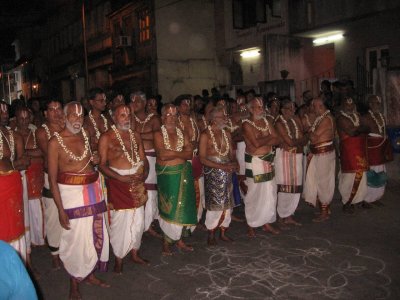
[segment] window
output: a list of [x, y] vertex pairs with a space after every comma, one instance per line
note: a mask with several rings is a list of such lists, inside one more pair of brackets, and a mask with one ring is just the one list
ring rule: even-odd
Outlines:
[[266, 0], [256, 0], [252, 1], [240, 0], [233, 0], [233, 27], [236, 29], [244, 29], [255, 26], [258, 23], [266, 23]]
[[139, 30], [139, 42], [142, 43], [143, 43], [150, 40], [150, 13], [148, 9], [144, 10], [138, 14]]

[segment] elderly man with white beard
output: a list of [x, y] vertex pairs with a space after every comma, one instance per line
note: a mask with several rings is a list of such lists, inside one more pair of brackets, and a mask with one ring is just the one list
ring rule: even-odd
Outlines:
[[57, 207], [62, 228], [59, 251], [60, 258], [66, 270], [70, 276], [70, 299], [80, 299], [79, 282], [85, 279], [91, 284], [109, 288], [109, 285], [94, 276], [94, 271], [99, 268], [102, 272], [106, 270], [109, 256], [109, 239], [105, 222], [106, 203], [102, 197], [99, 174], [94, 168], [93, 162], [97, 159], [92, 156], [88, 134], [82, 129], [83, 121], [83, 106], [78, 102], [70, 102], [64, 108], [66, 127], [60, 132], [55, 132], [48, 145], [48, 167], [50, 186]]
[[144, 206], [148, 198], [144, 182], [149, 170], [149, 165], [145, 155], [143, 144], [139, 133], [134, 132], [131, 128], [131, 112], [128, 106], [121, 105], [113, 112], [113, 117], [115, 125], [112, 125], [110, 130], [101, 136], [99, 146], [100, 161], [99, 166], [100, 171], [108, 178], [106, 179], [110, 212], [110, 240], [115, 256], [115, 266], [114, 271], [117, 273], [122, 273], [122, 259], [130, 252], [133, 261], [139, 264], [145, 264], [148, 262], [139, 257], [138, 253], [141, 243], [142, 235], [145, 228], [144, 223], [145, 212]]
[[249, 119], [244, 119], [242, 127], [243, 135], [246, 145], [245, 161], [246, 165], [246, 183], [248, 190], [244, 200], [245, 206], [245, 213], [248, 226], [248, 236], [255, 237], [255, 228], [262, 226], [264, 231], [274, 234], [280, 233], [270, 224], [276, 221], [277, 185], [276, 186], [274, 163], [275, 153], [272, 147], [279, 144], [280, 140], [274, 127], [269, 120], [266, 119], [262, 99], [258, 98], [254, 98], [248, 105], [249, 111], [251, 115]]

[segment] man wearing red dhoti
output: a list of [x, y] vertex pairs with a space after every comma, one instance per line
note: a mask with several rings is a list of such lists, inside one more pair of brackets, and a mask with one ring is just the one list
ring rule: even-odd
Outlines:
[[8, 105], [4, 102], [0, 101], [0, 177], [0, 239], [10, 244], [20, 255], [25, 262], [26, 256], [26, 249], [24, 215], [24, 210], [22, 194], [22, 184], [20, 172], [14, 169], [14, 163], [17, 164], [16, 159], [21, 159], [23, 154], [23, 146], [21, 136], [1, 124], [7, 123], [8, 117]]
[[370, 208], [372, 204], [379, 206], [383, 205], [380, 200], [384, 195], [387, 178], [386, 172], [385, 163], [392, 159], [391, 146], [386, 134], [386, 130], [385, 119], [382, 113], [380, 112], [382, 103], [380, 97], [372, 95], [368, 99], [369, 110], [362, 120], [363, 124], [369, 127], [370, 131], [367, 138], [367, 142], [369, 170], [367, 174], [367, 183], [368, 187], [367, 194], [365, 198], [364, 207]]
[[354, 204], [364, 201], [367, 191], [367, 178], [366, 171], [368, 171], [367, 148], [366, 127], [360, 124], [360, 117], [356, 110], [356, 106], [352, 98], [346, 98], [338, 115], [337, 121], [337, 125], [340, 142], [340, 160], [341, 168], [339, 174], [339, 190], [342, 197], [343, 207], [344, 212], [350, 213], [354, 213]]

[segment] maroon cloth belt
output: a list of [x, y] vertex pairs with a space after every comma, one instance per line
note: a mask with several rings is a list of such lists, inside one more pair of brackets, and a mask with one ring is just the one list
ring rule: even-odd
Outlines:
[[156, 152], [154, 151], [145, 151], [145, 155], [151, 157], [156, 157]]
[[122, 182], [118, 180], [109, 177], [106, 181], [107, 188], [108, 200], [114, 209], [128, 209], [137, 208], [142, 206], [146, 203], [147, 199], [147, 192], [143, 183], [133, 185], [128, 183]]
[[67, 215], [68, 215], [69, 219], [74, 219], [92, 216], [96, 215], [103, 212], [107, 211], [107, 206], [105, 201], [101, 201], [101, 202], [86, 206], [83, 206], [75, 208], [66, 209], [64, 210]]
[[72, 185], [85, 185], [96, 182], [99, 176], [99, 172], [84, 173], [86, 174], [74, 173], [65, 172], [63, 173], [59, 173], [57, 178], [57, 182], [61, 184]]
[[321, 146], [318, 145], [320, 144], [310, 145], [310, 150], [312, 154], [320, 154], [333, 151], [335, 148], [333, 144], [332, 142], [332, 144]]
[[369, 169], [367, 157], [367, 140], [366, 136], [360, 135], [361, 136], [349, 137], [343, 138], [340, 142], [340, 155], [341, 169], [342, 173], [349, 173], [366, 171]]
[[145, 183], [145, 186], [146, 190], [157, 190], [157, 184]]

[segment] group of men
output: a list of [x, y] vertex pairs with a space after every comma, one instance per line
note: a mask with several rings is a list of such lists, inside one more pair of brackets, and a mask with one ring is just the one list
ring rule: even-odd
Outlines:
[[[384, 117], [380, 112], [381, 102], [378, 96], [368, 98], [370, 109], [366, 116], [359, 115], [351, 98], [346, 99], [335, 117], [326, 107], [322, 99], [316, 98], [296, 114], [295, 104], [288, 99], [280, 101], [275, 97], [266, 104], [261, 97], [238, 97], [233, 104], [221, 99], [206, 105], [203, 115], [195, 108], [190, 95], [182, 95], [175, 100], [175, 104], [164, 104], [159, 116], [156, 109], [146, 110], [146, 95], [140, 91], [132, 93], [127, 105], [121, 96], [111, 101], [111, 112], [106, 111], [106, 94], [98, 87], [89, 92], [90, 110], [86, 116], [80, 102], [71, 102], [63, 106], [57, 99], [46, 103], [45, 122], [38, 128], [32, 125], [32, 113], [22, 106], [16, 113], [16, 122], [13, 128], [9, 127], [7, 103], [1, 103], [0, 146], [0, 200], [0, 238], [14, 247], [30, 266], [30, 244], [43, 245], [46, 239], [56, 267], [62, 264], [70, 276], [70, 298], [80, 299], [79, 282], [85, 279], [90, 283], [104, 287], [110, 286], [93, 275], [94, 270], [106, 270], [111, 244], [115, 259], [114, 271], [122, 274], [124, 257], [130, 254], [133, 261], [140, 264], [149, 263], [139, 255], [143, 232], [158, 236], [152, 225], [157, 219], [162, 232], [162, 255], [173, 255], [170, 247], [174, 244], [183, 251], [193, 251], [193, 247], [182, 240], [203, 222], [208, 232], [207, 245], [216, 245], [216, 230], [222, 242], [232, 240], [226, 233], [233, 217], [233, 207], [243, 204], [249, 237], [256, 237], [256, 228], [275, 234], [291, 225], [301, 226], [293, 217], [301, 197], [307, 202], [321, 209], [313, 221], [320, 222], [329, 218], [335, 186], [335, 139], [338, 132], [340, 156], [339, 189], [346, 212], [352, 212], [355, 202], [377, 203], [383, 195], [386, 181], [385, 167], [387, 143]], [[279, 218], [278, 226], [272, 224]]]

